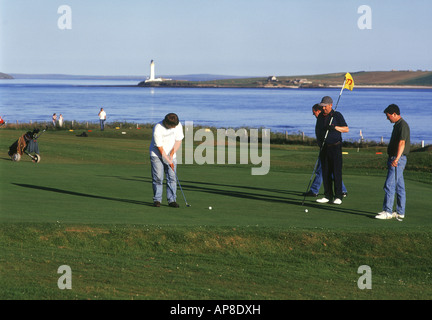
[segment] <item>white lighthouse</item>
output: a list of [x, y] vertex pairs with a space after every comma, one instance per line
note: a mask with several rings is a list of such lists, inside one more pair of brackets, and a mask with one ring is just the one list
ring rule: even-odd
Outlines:
[[153, 81], [155, 80], [155, 71], [154, 66], [155, 68], [154, 62], [155, 61], [151, 60], [150, 67], [150, 79], [148, 80]]
[[154, 60], [151, 60], [150, 67], [150, 75], [149, 79], [145, 80], [145, 82], [159, 82], [165, 80], [172, 80], [170, 79], [163, 79], [159, 77], [160, 78], [155, 78], [155, 65]]

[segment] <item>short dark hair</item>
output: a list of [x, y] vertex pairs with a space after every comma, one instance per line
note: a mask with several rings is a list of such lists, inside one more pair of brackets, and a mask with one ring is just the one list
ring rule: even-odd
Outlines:
[[163, 121], [163, 125], [168, 128], [172, 128], [176, 127], [179, 123], [179, 119], [177, 115], [174, 113], [170, 113], [166, 115]]
[[384, 113], [389, 114], [397, 113], [395, 114], [400, 115], [400, 111], [399, 107], [395, 104], [390, 104], [384, 111]]
[[318, 104], [313, 105], [312, 109], [315, 111], [322, 111], [322, 107], [317, 103]]

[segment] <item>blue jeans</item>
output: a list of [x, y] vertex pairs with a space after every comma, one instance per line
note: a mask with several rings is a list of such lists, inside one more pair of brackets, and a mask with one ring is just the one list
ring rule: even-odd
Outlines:
[[102, 132], [104, 130], [104, 126], [105, 120], [100, 119], [100, 128]]
[[[322, 175], [321, 161], [319, 158], [318, 161], [317, 167], [315, 173], [315, 177], [310, 189], [313, 193], [318, 194], [323, 180]], [[347, 190], [342, 180], [342, 191], [343, 193], [347, 193]]]
[[405, 213], [406, 196], [403, 172], [405, 168], [407, 161], [406, 156], [401, 156], [398, 162], [398, 167], [392, 167], [391, 163], [396, 157], [389, 157], [387, 163], [387, 167], [388, 171], [386, 180], [384, 186], [385, 195], [383, 203], [383, 211], [391, 213], [393, 212], [394, 197], [396, 192], [397, 203], [396, 208], [396, 212], [400, 215], [404, 215]]
[[[153, 201], [157, 201], [162, 202], [164, 172], [166, 176], [166, 192], [168, 203], [175, 202], [176, 200], [176, 193], [177, 185], [176, 176], [174, 172], [169, 165], [164, 162], [160, 157], [155, 156], [151, 156], [151, 171], [152, 177], [153, 197]], [[173, 160], [175, 171], [177, 164], [176, 159]]]

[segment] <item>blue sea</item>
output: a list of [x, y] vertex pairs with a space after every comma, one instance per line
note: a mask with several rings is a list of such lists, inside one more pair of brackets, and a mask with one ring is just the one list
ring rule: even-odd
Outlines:
[[[13, 80], [0, 80], [0, 115], [9, 123], [37, 121], [50, 123], [53, 113], [62, 114], [65, 121], [98, 122], [98, 112], [102, 106], [108, 114], [107, 122], [157, 123], [169, 112], [176, 112], [182, 122], [193, 121], [194, 125], [212, 126], [219, 128], [267, 128], [274, 132], [295, 134], [303, 132], [306, 136], [314, 137], [315, 120], [310, 109], [326, 95], [332, 96], [335, 105], [341, 88], [297, 89], [260, 89], [218, 88], [152, 88], [130, 87], [137, 84], [137, 81], [121, 80], [73, 80], [15, 79]], [[359, 141], [361, 130], [364, 140], [389, 142], [393, 125], [387, 120], [383, 111], [389, 104], [396, 103], [401, 109], [401, 114], [411, 127], [411, 143], [432, 144], [432, 89], [402, 89], [354, 88], [354, 91], [344, 90], [337, 108], [343, 115], [350, 129], [349, 133], [343, 135], [344, 140]]]

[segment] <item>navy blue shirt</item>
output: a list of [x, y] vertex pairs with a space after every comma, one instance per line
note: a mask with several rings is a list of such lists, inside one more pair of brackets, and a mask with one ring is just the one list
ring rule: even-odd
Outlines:
[[[324, 140], [325, 135], [329, 124], [330, 124], [330, 120], [333, 116], [332, 126], [347, 126], [344, 118], [341, 113], [333, 110], [326, 116], [321, 112], [317, 119], [315, 130], [317, 140], [319, 145], [321, 146]], [[336, 143], [338, 142], [342, 142], [342, 135], [340, 131], [334, 130], [329, 130], [326, 140], [327, 145]]]

